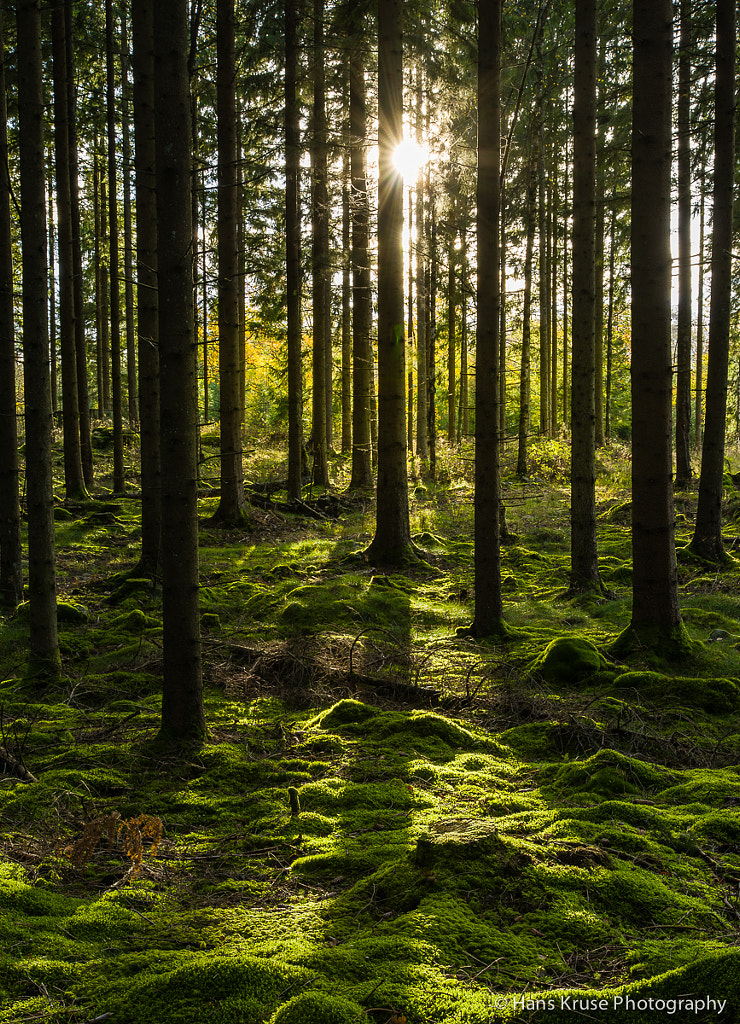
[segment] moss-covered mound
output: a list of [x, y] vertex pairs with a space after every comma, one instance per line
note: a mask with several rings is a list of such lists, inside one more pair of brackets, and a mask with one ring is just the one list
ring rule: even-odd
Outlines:
[[701, 709], [714, 714], [720, 714], [740, 710], [740, 685], [737, 680], [726, 678], [702, 678], [670, 676], [648, 671], [631, 671], [619, 675], [614, 682], [615, 689], [633, 691], [640, 698], [664, 703], [668, 702]]
[[551, 642], [545, 649], [529, 666], [529, 674], [536, 674], [547, 682], [555, 685], [574, 684], [585, 681], [606, 667], [607, 663], [591, 641], [580, 637], [559, 637]]

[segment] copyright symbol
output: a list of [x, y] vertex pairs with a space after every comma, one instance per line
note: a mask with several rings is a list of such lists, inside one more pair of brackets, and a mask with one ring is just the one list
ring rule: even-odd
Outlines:
[[497, 1010], [503, 1010], [507, 1008], [509, 1001], [507, 997], [499, 996], [494, 999], [494, 1008]]

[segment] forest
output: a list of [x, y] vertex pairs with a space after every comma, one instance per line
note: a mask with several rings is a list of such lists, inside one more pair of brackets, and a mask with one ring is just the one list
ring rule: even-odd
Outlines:
[[740, 294], [736, 272], [736, 3], [731, 0], [49, 0], [0, 0], [0, 1024], [540, 1024], [571, 1020], [711, 1022], [740, 1020]]

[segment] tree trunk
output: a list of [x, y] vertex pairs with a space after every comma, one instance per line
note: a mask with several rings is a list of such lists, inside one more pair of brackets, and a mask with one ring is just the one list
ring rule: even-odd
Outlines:
[[199, 741], [206, 733], [202, 691], [198, 579], [197, 484], [196, 433], [198, 418], [197, 385], [197, 345], [193, 327], [190, 98], [187, 59], [188, 45], [187, 0], [159, 0], [154, 8], [155, 137], [156, 189], [157, 197], [162, 481], [163, 665], [163, 693], [160, 741]]
[[599, 591], [601, 587], [598, 569], [596, 536], [595, 487], [595, 340], [594, 314], [595, 306], [595, 139], [596, 117], [596, 0], [576, 0], [575, 68], [574, 85], [573, 271], [572, 368], [571, 519], [571, 592]]
[[611, 406], [612, 384], [613, 338], [615, 291], [616, 211], [616, 198], [612, 195], [612, 204], [610, 231], [608, 309], [606, 339], [606, 366], [605, 389], [605, 436], [607, 443], [611, 438]]
[[703, 146], [702, 158], [701, 189], [699, 225], [699, 261], [697, 307], [696, 350], [696, 371], [695, 384], [696, 388], [695, 403], [694, 446], [696, 451], [701, 451], [703, 435], [704, 361], [704, 276], [705, 238], [705, 180], [706, 150]]
[[[428, 314], [427, 305], [426, 274], [428, 255], [425, 251], [426, 247], [426, 237], [425, 180], [424, 169], [420, 166], [417, 174], [416, 195], [416, 334], [417, 399], [416, 404], [416, 453], [422, 464], [428, 459], [427, 406], [427, 368], [428, 358], [427, 351], [428, 339], [427, 332]], [[423, 103], [422, 80], [420, 66], [417, 66], [415, 89], [416, 144], [421, 145], [423, 137], [422, 123], [423, 115]]]
[[691, 146], [690, 123], [691, 87], [690, 49], [691, 45], [691, 13], [689, 0], [680, 0], [680, 40], [677, 113], [678, 121], [678, 285], [676, 399], [676, 475], [674, 485], [677, 489], [684, 489], [690, 485], [692, 477], [691, 460], [691, 322], [692, 318], [691, 285], [692, 266], [691, 237], [692, 198], [691, 193]]
[[670, 248], [671, 162], [672, 0], [634, 0], [631, 252], [632, 308], [632, 480], [633, 605], [631, 625], [616, 642], [616, 650], [637, 644], [671, 651], [681, 644], [681, 628], [674, 543], [674, 517], [672, 479], [672, 448], [671, 253]]
[[426, 373], [427, 387], [427, 435], [429, 459], [429, 478], [436, 480], [436, 341], [437, 333], [436, 320], [437, 298], [438, 264], [436, 209], [431, 186], [431, 169], [427, 176], [427, 189], [431, 197], [430, 207], [429, 254], [428, 271], [430, 284], [428, 290], [427, 367]]
[[285, 85], [286, 219], [287, 344], [288, 372], [288, 500], [300, 499], [302, 489], [303, 416], [301, 278], [301, 235], [299, 193], [300, 159], [300, 114], [296, 92], [296, 79], [298, 64], [298, 52], [299, 0], [285, 0]]
[[539, 199], [539, 331], [540, 369], [540, 432], [542, 436], [548, 436], [550, 432], [550, 350], [549, 327], [549, 272], [547, 254], [547, 238], [546, 219], [547, 197], [545, 162], [544, 111], [543, 106], [544, 102], [541, 98], [538, 158]]
[[710, 311], [709, 315], [706, 411], [696, 523], [691, 548], [698, 556], [719, 565], [727, 560], [722, 539], [722, 507], [732, 285], [732, 235], [734, 168], [734, 113], [735, 109], [734, 78], [736, 34], [735, 27], [735, 3], [731, 0], [716, 0], [716, 45], [714, 167]]
[[58, 410], [58, 382], [57, 331], [56, 274], [55, 272], [56, 256], [56, 237], [55, 228], [53, 172], [50, 159], [47, 194], [48, 221], [49, 305], [50, 382], [52, 411], [56, 423]]
[[454, 230], [451, 226], [448, 247], [447, 320], [448, 346], [447, 357], [447, 386], [448, 426], [447, 433], [448, 441], [451, 445], [455, 442], [456, 430], [455, 418], [456, 412], [456, 280]]
[[139, 567], [142, 573], [154, 575], [158, 570], [162, 521], [161, 516], [161, 479], [159, 433], [159, 378], [156, 190], [155, 170], [153, 29], [152, 10], [148, 0], [133, 0], [132, 9], [133, 60], [134, 64], [134, 108], [137, 238], [138, 366], [139, 381], [141, 448], [142, 544]]
[[532, 270], [534, 243], [536, 224], [536, 188], [535, 167], [530, 165], [526, 199], [526, 235], [522, 323], [522, 347], [519, 389], [519, 417], [517, 471], [517, 476], [524, 479], [527, 475], [527, 454], [528, 440], [531, 428], [531, 315], [532, 293]]
[[213, 520], [227, 526], [244, 525], [248, 520], [244, 488], [240, 417], [240, 387], [239, 330], [238, 319], [237, 188], [235, 20], [234, 0], [217, 0], [217, 136], [218, 158], [218, 211], [217, 220], [220, 429], [221, 498]]
[[124, 276], [128, 401], [128, 418], [131, 425], [138, 426], [139, 420], [134, 313], [133, 274], [133, 234], [130, 179], [132, 168], [129, 116], [129, 51], [127, 19], [128, 15], [124, 7], [121, 13], [121, 112], [122, 134], [123, 185], [124, 255]]
[[499, 423], [500, 384], [499, 349], [500, 253], [500, 120], [501, 0], [481, 0], [479, 9], [478, 87], [477, 267], [477, 303], [475, 429], [475, 505], [474, 548], [475, 610], [472, 631], [475, 636], [482, 637], [501, 633], [503, 629], [500, 562], [500, 514]]
[[327, 175], [327, 135], [324, 54], [324, 0], [313, 0], [313, 110], [311, 152], [312, 180], [311, 208], [312, 230], [312, 301], [313, 323], [312, 396], [312, 435], [314, 466], [313, 479], [315, 484], [326, 487], [329, 483], [327, 451], [326, 386], [326, 285], [328, 272], [329, 226]]
[[112, 0], [105, 0], [107, 62], [106, 84], [107, 106], [109, 256], [110, 316], [110, 343], [113, 429], [113, 491], [121, 494], [125, 489], [123, 449], [120, 308], [116, 150], [116, 118], [115, 47], [114, 38], [115, 32]]
[[372, 488], [371, 404], [373, 359], [371, 335], [372, 321], [371, 275], [369, 245], [369, 204], [366, 175], [366, 95], [362, 30], [358, 29], [352, 43], [350, 74], [350, 125], [351, 147], [350, 158], [352, 235], [351, 239], [352, 299], [353, 423], [352, 468], [349, 490]]
[[52, 11], [53, 86], [54, 104], [54, 135], [59, 283], [60, 346], [61, 353], [64, 467], [66, 498], [74, 500], [86, 496], [81, 457], [75, 338], [75, 315], [73, 281], [73, 254], [70, 176], [67, 82], [64, 0], [54, 0]]
[[87, 347], [85, 328], [85, 311], [83, 297], [83, 277], [79, 188], [79, 167], [77, 133], [77, 105], [75, 79], [72, 0], [65, 0], [64, 8], [66, 48], [68, 128], [69, 132], [69, 172], [71, 213], [75, 341], [81, 459], [85, 486], [89, 489], [94, 485], [94, 471], [91, 433]]
[[11, 184], [9, 176], [3, 14], [0, 8], [0, 606], [11, 609], [23, 601], [23, 583], [19, 494], [19, 476], [16, 405], [15, 329], [13, 299], [13, 275], [11, 209]]
[[18, 0], [16, 17], [21, 214], [21, 241], [23, 260], [22, 286], [24, 390], [26, 445], [26, 492], [27, 496], [30, 622], [29, 670], [41, 683], [58, 679], [61, 669], [57, 632], [55, 556], [51, 449], [52, 420], [50, 390], [48, 322], [48, 281], [44, 149], [44, 99], [42, 79], [41, 32], [38, 0]]
[[[352, 331], [351, 300], [351, 260], [350, 255], [351, 221], [350, 202], [351, 192], [349, 138], [346, 138], [342, 148], [342, 292], [341, 335], [341, 450], [343, 454], [350, 454], [352, 447]], [[345, 68], [345, 101], [348, 108], [348, 89], [349, 67]]]
[[399, 565], [406, 561], [412, 552], [409, 514], [405, 414], [405, 364], [403, 254], [403, 178], [394, 166], [394, 154], [402, 139], [403, 86], [402, 0], [378, 0], [378, 120], [379, 142], [378, 259], [378, 462], [376, 533], [366, 555], [374, 563]]

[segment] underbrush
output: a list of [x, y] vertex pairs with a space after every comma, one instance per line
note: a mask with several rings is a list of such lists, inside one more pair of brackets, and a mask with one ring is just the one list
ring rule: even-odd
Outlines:
[[[338, 520], [314, 521], [256, 508], [249, 530], [201, 530], [203, 655], [209, 737], [203, 745], [164, 755], [150, 744], [158, 728], [161, 667], [161, 593], [158, 584], [123, 585], [110, 576], [135, 564], [139, 531], [135, 499], [117, 499], [58, 518], [59, 572], [64, 683], [54, 692], [36, 693], [22, 673], [28, 627], [22, 612], [2, 621], [0, 844], [0, 1022], [48, 1022], [319, 1024], [369, 1021], [416, 1024], [573, 1020], [588, 1012], [606, 1020], [643, 1020], [650, 1007], [676, 1021], [730, 1019], [740, 1006], [740, 573], [713, 574], [695, 563], [679, 565], [684, 617], [696, 654], [681, 665], [657, 663], [648, 650], [622, 665], [608, 656], [609, 641], [628, 623], [631, 577], [628, 495], [614, 483], [627, 471], [616, 448], [602, 458], [620, 472], [599, 482], [600, 566], [612, 598], [567, 599], [569, 524], [562, 450], [542, 445], [529, 481], [506, 480], [504, 496], [511, 539], [502, 554], [505, 607], [515, 637], [504, 646], [459, 639], [454, 631], [472, 618], [472, 494], [465, 453], [441, 450], [440, 482], [418, 479], [411, 489], [412, 531], [427, 560], [407, 573], [386, 573], [362, 555], [372, 531], [371, 504], [345, 502]], [[264, 482], [283, 472], [263, 455], [246, 463]], [[678, 538], [690, 535], [694, 499], [687, 493]]]

